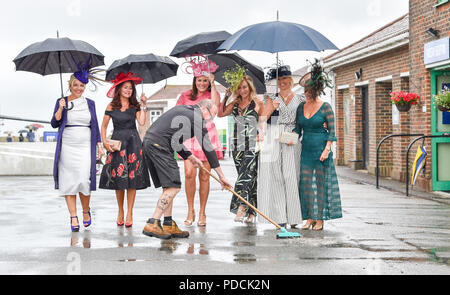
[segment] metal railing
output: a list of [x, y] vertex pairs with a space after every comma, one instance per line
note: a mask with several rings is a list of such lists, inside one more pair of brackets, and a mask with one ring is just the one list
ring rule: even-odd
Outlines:
[[388, 139], [395, 137], [404, 137], [409, 136], [407, 137], [416, 136], [422, 136], [425, 134], [392, 134], [385, 137], [378, 143], [376, 153], [376, 188], [379, 189], [379, 151], [382, 144]]
[[40, 123], [50, 124], [51, 123], [50, 121], [38, 120], [26, 118], [15, 117], [11, 116], [0, 115], [0, 119], [14, 120], [19, 121], [33, 122]]
[[411, 141], [408, 147], [406, 154], [406, 178], [405, 182], [406, 186], [406, 196], [409, 196], [409, 154], [410, 150], [414, 144], [418, 141], [422, 139], [433, 138], [450, 138], [450, 134], [445, 134], [441, 135], [423, 135], [414, 139], [415, 140]]

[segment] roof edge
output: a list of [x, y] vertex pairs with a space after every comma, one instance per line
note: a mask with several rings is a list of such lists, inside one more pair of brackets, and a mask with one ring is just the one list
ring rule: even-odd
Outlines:
[[365, 40], [379, 32], [400, 21], [406, 17], [409, 16], [409, 13], [407, 13], [402, 16], [394, 20], [380, 28], [366, 36], [359, 40], [345, 47], [340, 50], [335, 52], [332, 54], [328, 56], [323, 58], [323, 60], [324, 62], [336, 55], [342, 52], [347, 49], [348, 49], [357, 44], [360, 43]]

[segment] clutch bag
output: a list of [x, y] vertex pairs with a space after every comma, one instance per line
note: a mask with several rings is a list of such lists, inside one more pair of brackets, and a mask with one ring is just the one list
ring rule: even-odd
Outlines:
[[122, 142], [118, 140], [107, 140], [107, 142], [111, 147], [114, 151], [120, 151]]
[[279, 137], [279, 142], [282, 143], [289, 144], [287, 143], [293, 142], [294, 144], [298, 141], [299, 137], [300, 136], [296, 133], [292, 132], [281, 132], [280, 139]]

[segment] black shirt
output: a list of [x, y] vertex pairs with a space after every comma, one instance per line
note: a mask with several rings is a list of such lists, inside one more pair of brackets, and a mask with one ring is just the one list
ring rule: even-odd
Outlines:
[[196, 136], [209, 163], [212, 169], [220, 166], [217, 157], [216, 153], [211, 143], [206, 126], [206, 121], [203, 119], [201, 111], [199, 107], [195, 105], [193, 106], [179, 105], [172, 108], [160, 116], [150, 127], [147, 131], [144, 139], [169, 149], [173, 153], [175, 150], [185, 161], [192, 153], [183, 144], [184, 141], [193, 137]]

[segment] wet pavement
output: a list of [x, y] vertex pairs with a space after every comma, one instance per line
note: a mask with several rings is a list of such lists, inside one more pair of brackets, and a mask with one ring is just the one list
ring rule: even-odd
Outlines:
[[[52, 177], [0, 177], [0, 274], [175, 274], [188, 275], [211, 274], [444, 274], [450, 274], [450, 205], [423, 198], [406, 197], [399, 193], [384, 189], [376, 190], [373, 186], [341, 177], [340, 182], [344, 218], [327, 222], [323, 232], [292, 230], [302, 233], [302, 238], [285, 240], [276, 239], [277, 230], [270, 224], [247, 225], [233, 222], [234, 215], [229, 212], [231, 193], [220, 190], [220, 185], [211, 178], [211, 191], [207, 208], [207, 228], [198, 227], [196, 221], [192, 227], [185, 227], [182, 221], [186, 218], [187, 208], [184, 192], [180, 192], [174, 202], [174, 218], [182, 229], [190, 230], [190, 237], [186, 239], [161, 240], [144, 236], [142, 232], [145, 222], [151, 216], [161, 190], [151, 188], [138, 192], [135, 205], [133, 227], [129, 229], [115, 226], [117, 207], [114, 192], [105, 190], [94, 191], [91, 202], [93, 224], [86, 230], [82, 225], [79, 233], [71, 233], [68, 212], [64, 199], [57, 196], [53, 186]], [[229, 159], [221, 162], [225, 174], [234, 182], [236, 175], [233, 164]], [[80, 222], [82, 218], [81, 209], [78, 201]], [[198, 215], [198, 196], [196, 196], [196, 210]]]

